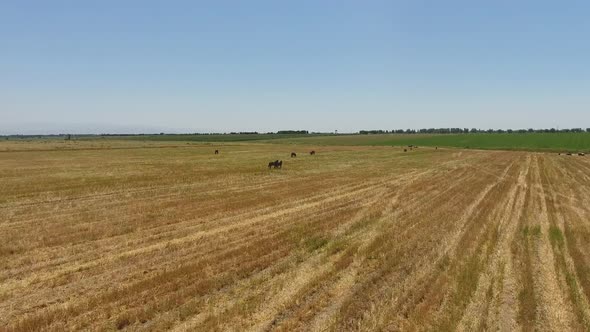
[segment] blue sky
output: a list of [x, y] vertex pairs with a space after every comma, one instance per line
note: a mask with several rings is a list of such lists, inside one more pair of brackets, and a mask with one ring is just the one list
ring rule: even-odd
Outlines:
[[590, 3], [586, 1], [155, 1], [22, 1], [0, 1], [0, 134], [33, 132], [174, 131], [274, 131], [282, 129], [306, 129], [316, 131], [441, 127], [510, 128], [547, 127], [590, 127]]

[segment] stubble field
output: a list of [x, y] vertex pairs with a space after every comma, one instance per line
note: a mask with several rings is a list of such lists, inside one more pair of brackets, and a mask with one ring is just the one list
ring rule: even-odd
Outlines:
[[[16, 331], [111, 330], [295, 331], [390, 330], [589, 330], [590, 324], [590, 158], [526, 152], [418, 148], [405, 154], [401, 148], [385, 147], [294, 146], [277, 144], [238, 144], [214, 145], [161, 142], [88, 142], [68, 144], [10, 143], [0, 157], [0, 330]], [[266, 165], [275, 158], [284, 160], [283, 170], [267, 170]], [[306, 153], [313, 148], [318, 152], [314, 157]], [[299, 157], [288, 158], [292, 149]]]

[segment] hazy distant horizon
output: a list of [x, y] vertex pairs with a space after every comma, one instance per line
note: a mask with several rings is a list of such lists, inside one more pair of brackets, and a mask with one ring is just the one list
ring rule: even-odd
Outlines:
[[62, 125], [54, 123], [50, 124], [31, 124], [21, 127], [16, 126], [12, 128], [0, 124], [0, 136], [15, 135], [62, 135], [66, 134], [79, 135], [89, 134], [90, 135], [96, 135], [107, 134], [111, 135], [124, 134], [157, 134], [161, 133], [170, 134], [197, 134], [245, 132], [273, 133], [283, 130], [306, 130], [310, 132], [323, 133], [333, 133], [336, 131], [340, 134], [355, 134], [362, 130], [389, 130], [408, 129], [413, 130], [428, 129], [433, 128], [437, 129], [442, 128], [466, 128], [470, 129], [475, 128], [479, 130], [486, 130], [491, 129], [495, 130], [542, 129], [567, 129], [580, 128], [586, 131], [590, 126], [560, 126], [538, 127], [524, 126], [526, 127], [484, 127], [462, 126], [437, 127], [433, 126], [403, 127], [382, 127], [360, 128], [352, 130], [312, 130], [303, 127], [275, 128], [262, 130], [246, 129], [221, 130], [198, 128], [181, 128], [159, 127], [109, 125], [103, 124], [94, 124]]

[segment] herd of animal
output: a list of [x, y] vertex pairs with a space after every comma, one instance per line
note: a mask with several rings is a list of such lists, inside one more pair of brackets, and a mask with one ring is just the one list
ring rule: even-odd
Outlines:
[[[578, 156], [585, 156], [585, 153], [581, 152], [577, 153]], [[569, 156], [574, 155], [570, 152], [566, 152], [568, 153], [562, 153]], [[558, 152], [558, 155], [562, 155], [561, 151], [559, 154]]]
[[[281, 160], [276, 160], [268, 163], [268, 168], [271, 169], [271, 168], [280, 169], [282, 168], [283, 161]], [[295, 152], [291, 152], [291, 158], [293, 158], [297, 157], [297, 154]], [[315, 150], [311, 150], [309, 154], [312, 155], [312, 156], [316, 154]], [[219, 154], [219, 150], [217, 148], [214, 152], [215, 156]]]
[[[281, 160], [276, 160], [268, 163], [268, 168], [271, 169], [271, 168], [280, 169], [282, 168], [283, 161]], [[297, 157], [297, 154], [295, 152], [291, 152], [291, 158], [293, 158]], [[315, 150], [311, 150], [313, 151], [310, 151], [310, 155], [314, 155], [316, 154]]]
[[[283, 161], [281, 160], [276, 160], [268, 163], [268, 168], [281, 169], [282, 167]], [[295, 152], [291, 152], [291, 158], [294, 158], [298, 156]], [[411, 151], [414, 148], [418, 148], [418, 146], [412, 145], [408, 145]], [[313, 150], [309, 152], [310, 155], [314, 155], [316, 154], [315, 150]], [[577, 153], [578, 156], [585, 156], [585, 153], [579, 152], [581, 153]], [[219, 154], [219, 150], [216, 149], [214, 152], [216, 156], [217, 155]], [[571, 156], [572, 154], [571, 152], [567, 152], [566, 155]], [[404, 148], [403, 152], [407, 152], [407, 148]], [[560, 151], [559, 155], [563, 155]], [[438, 147], [434, 148], [438, 150]]]

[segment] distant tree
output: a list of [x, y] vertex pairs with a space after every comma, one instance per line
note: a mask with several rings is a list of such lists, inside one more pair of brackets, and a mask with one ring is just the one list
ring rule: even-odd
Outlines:
[[590, 133], [590, 128], [586, 128], [586, 132]]
[[506, 132], [511, 134], [512, 132], [513, 134], [513, 130], [512, 129], [508, 129]]

